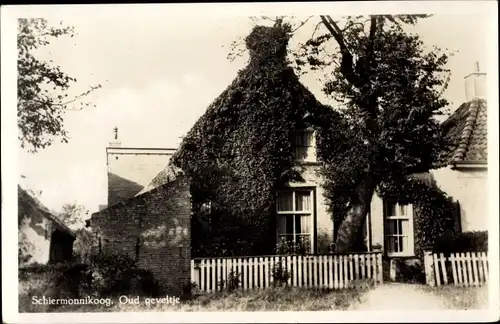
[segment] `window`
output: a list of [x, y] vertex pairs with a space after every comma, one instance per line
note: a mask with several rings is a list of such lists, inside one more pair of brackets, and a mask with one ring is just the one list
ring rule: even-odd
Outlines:
[[296, 160], [307, 162], [316, 162], [315, 141], [314, 131], [311, 129], [305, 129], [296, 132], [295, 136], [294, 147], [294, 152]]
[[291, 247], [291, 252], [298, 253], [302, 252], [309, 253], [313, 252], [312, 240], [313, 228], [313, 191], [309, 189], [297, 189], [293, 190], [279, 191], [277, 199], [277, 234], [278, 244], [286, 243], [286, 245]]
[[385, 229], [385, 239], [386, 251], [388, 256], [410, 256], [414, 255], [413, 210], [413, 206], [410, 204], [393, 200], [384, 201]]

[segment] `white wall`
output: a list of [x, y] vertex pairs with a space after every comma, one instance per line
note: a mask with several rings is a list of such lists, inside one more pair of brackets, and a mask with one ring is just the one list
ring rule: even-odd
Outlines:
[[27, 264], [37, 263], [41, 264], [45, 264], [49, 261], [50, 247], [50, 235], [47, 239], [44, 234], [47, 224], [49, 227], [49, 234], [52, 230], [53, 222], [43, 216], [39, 221], [35, 220], [38, 217], [31, 218], [25, 217], [18, 231], [20, 245], [23, 241], [23, 245], [27, 247], [27, 252], [31, 257]]
[[449, 168], [442, 168], [431, 172], [438, 186], [456, 201], [458, 200], [460, 204], [460, 211], [462, 231], [482, 231], [488, 229], [487, 175], [487, 169], [474, 169], [452, 170]]

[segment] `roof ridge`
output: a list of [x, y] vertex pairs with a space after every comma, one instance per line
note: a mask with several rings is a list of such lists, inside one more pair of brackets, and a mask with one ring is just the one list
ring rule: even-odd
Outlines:
[[470, 139], [472, 133], [474, 129], [474, 125], [476, 124], [477, 117], [479, 110], [479, 99], [475, 99], [470, 102], [469, 108], [469, 115], [466, 119], [465, 125], [462, 133], [458, 147], [452, 161], [455, 162], [459, 162], [464, 159]]

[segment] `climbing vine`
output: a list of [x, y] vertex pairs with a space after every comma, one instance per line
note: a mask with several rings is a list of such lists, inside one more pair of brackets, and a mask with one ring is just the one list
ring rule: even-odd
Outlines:
[[[286, 46], [290, 36], [288, 25], [277, 25], [273, 27], [257, 26], [245, 40], [250, 54], [250, 61], [247, 67], [240, 71], [232, 83], [208, 108], [206, 112], [196, 123], [184, 139], [178, 151], [172, 159], [172, 163], [186, 172], [192, 179], [192, 192], [195, 214], [202, 218], [201, 207], [210, 202], [211, 210], [209, 220], [202, 225], [223, 236], [228, 234], [219, 233], [221, 228], [230, 228], [235, 239], [231, 242], [221, 239], [217, 242], [224, 245], [224, 251], [218, 250], [218, 254], [231, 253], [231, 245], [251, 247], [253, 251], [266, 252], [264, 247], [272, 246], [269, 241], [275, 235], [269, 235], [273, 227], [276, 190], [291, 181], [301, 181], [302, 167], [295, 161], [292, 143], [296, 131], [310, 126], [318, 129], [335, 127], [338, 117], [334, 110], [319, 103], [311, 92], [301, 84], [286, 59]], [[204, 223], [199, 219], [194, 223]]]

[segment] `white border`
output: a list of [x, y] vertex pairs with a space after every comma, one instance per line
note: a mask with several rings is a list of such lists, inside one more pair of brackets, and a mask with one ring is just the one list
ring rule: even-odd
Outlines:
[[136, 322], [283, 322], [394, 322], [398, 321], [411, 322], [446, 322], [458, 321], [469, 322], [492, 321], [499, 320], [498, 276], [490, 276], [490, 311], [478, 311], [358, 312], [266, 312], [154, 313], [56, 313], [18, 314], [17, 280], [17, 264], [15, 214], [17, 214], [17, 140], [16, 111], [14, 107], [16, 102], [16, 18], [30, 16], [61, 19], [86, 12], [112, 13], [116, 10], [136, 10], [138, 5], [149, 14], [155, 16], [157, 6], [168, 5], [173, 17], [179, 17], [179, 23], [187, 23], [181, 15], [188, 13], [187, 19], [192, 19], [197, 12], [204, 14], [209, 12], [211, 16], [224, 15], [248, 16], [253, 15], [306, 15], [332, 13], [336, 15], [385, 13], [389, 14], [410, 13], [457, 14], [482, 14], [491, 21], [489, 40], [490, 48], [488, 79], [489, 135], [488, 140], [489, 172], [490, 242], [489, 247], [491, 274], [499, 274], [498, 217], [498, 75], [498, 6], [496, 1], [406, 1], [364, 2], [318, 3], [252, 3], [230, 4], [155, 4], [99, 5], [1, 6], [1, 74], [2, 78], [1, 97], [2, 108], [1, 112], [2, 188], [2, 275], [3, 318], [6, 323], [14, 323], [117, 322], [129, 323]]

